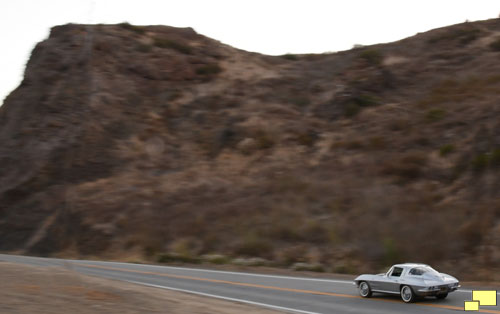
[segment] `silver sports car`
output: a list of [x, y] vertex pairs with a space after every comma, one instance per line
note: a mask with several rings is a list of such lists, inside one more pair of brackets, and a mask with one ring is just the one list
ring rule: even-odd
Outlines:
[[439, 299], [443, 299], [447, 297], [448, 293], [456, 290], [460, 287], [459, 282], [456, 278], [446, 274], [438, 272], [428, 265], [411, 263], [393, 265], [388, 272], [376, 275], [364, 274], [359, 276], [354, 280], [354, 284], [358, 287], [361, 297], [371, 297], [373, 292], [395, 294], [399, 294], [405, 303], [414, 302], [417, 297], [434, 296]]

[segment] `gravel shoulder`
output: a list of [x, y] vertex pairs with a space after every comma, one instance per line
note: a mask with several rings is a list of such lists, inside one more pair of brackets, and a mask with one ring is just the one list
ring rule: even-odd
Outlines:
[[82, 275], [69, 269], [58, 267], [37, 267], [0, 262], [0, 313], [49, 313], [53, 314], [80, 313], [118, 313], [122, 314], [143, 313], [175, 313], [206, 314], [219, 313], [223, 314], [236, 313], [251, 313], [260, 314], [283, 313], [257, 307], [178, 292], [142, 286], [128, 283]]

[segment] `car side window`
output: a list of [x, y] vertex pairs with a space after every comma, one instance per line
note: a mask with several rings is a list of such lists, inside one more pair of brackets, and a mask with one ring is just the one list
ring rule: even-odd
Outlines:
[[403, 271], [403, 268], [398, 267], [394, 267], [394, 268], [391, 274], [391, 277], [400, 277]]

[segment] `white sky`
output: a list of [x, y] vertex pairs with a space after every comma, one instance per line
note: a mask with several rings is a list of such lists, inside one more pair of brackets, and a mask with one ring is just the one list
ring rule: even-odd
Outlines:
[[0, 62], [0, 103], [21, 81], [25, 65], [35, 44], [48, 36], [50, 26], [71, 23], [118, 23], [126, 21], [132, 24], [143, 25], [159, 24], [181, 27], [193, 27], [197, 32], [241, 49], [275, 55], [289, 53], [318, 53], [351, 49], [354, 44], [371, 44], [393, 41], [435, 28], [463, 22], [467, 20], [472, 21], [499, 17], [500, 1], [496, 0], [310, 0], [104, 0], [0, 0], [0, 39], [2, 44]]

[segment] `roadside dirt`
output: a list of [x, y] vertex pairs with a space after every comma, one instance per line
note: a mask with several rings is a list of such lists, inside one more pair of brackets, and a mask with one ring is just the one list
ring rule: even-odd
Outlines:
[[57, 267], [36, 267], [0, 262], [0, 313], [8, 314], [15, 313], [49, 313], [53, 314], [80, 313], [118, 313], [122, 314], [143, 313], [187, 313], [191, 314], [234, 313], [253, 313], [260, 314], [283, 313], [251, 306], [178, 292], [146, 287], [129, 283], [92, 277], [79, 274], [68, 269]]

